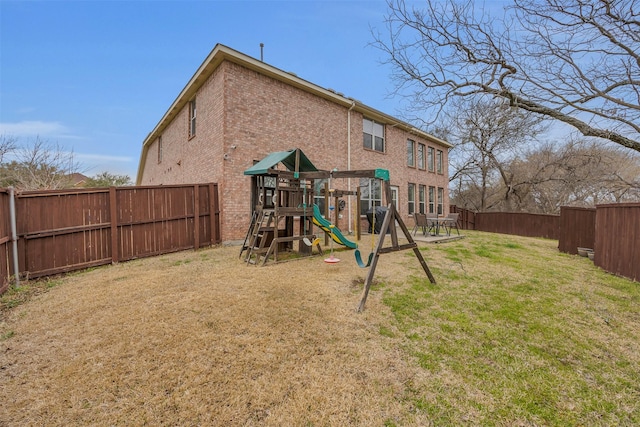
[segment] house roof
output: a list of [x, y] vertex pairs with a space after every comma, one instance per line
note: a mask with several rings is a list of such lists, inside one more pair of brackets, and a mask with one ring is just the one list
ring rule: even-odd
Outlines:
[[[289, 151], [275, 152], [271, 153], [250, 168], [244, 171], [244, 175], [258, 175], [267, 174], [268, 170], [280, 163], [283, 163], [289, 171], [306, 172], [314, 172], [318, 170], [300, 149], [294, 149]], [[296, 169], [296, 159], [298, 150], [299, 152], [299, 163]]]
[[197, 70], [152, 131], [145, 138], [139, 164], [137, 181], [140, 182], [142, 170], [149, 146], [161, 135], [164, 130], [179, 113], [204, 83], [214, 72], [223, 61], [229, 61], [243, 66], [249, 69], [338, 104], [357, 111], [374, 120], [389, 124], [427, 139], [445, 147], [452, 147], [449, 143], [396, 118], [366, 105], [357, 100], [347, 97], [331, 89], [323, 88], [299, 77], [293, 73], [284, 71], [221, 44], [217, 44]]

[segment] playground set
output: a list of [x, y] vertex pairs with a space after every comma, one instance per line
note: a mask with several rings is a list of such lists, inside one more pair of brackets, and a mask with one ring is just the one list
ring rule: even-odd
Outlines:
[[[244, 171], [245, 175], [252, 177], [252, 198], [253, 214], [239, 255], [247, 264], [264, 265], [269, 261], [278, 262], [282, 252], [291, 252], [297, 250], [299, 256], [310, 256], [315, 251], [322, 255], [321, 240], [314, 232], [314, 225], [324, 232], [325, 247], [330, 241], [331, 255], [324, 261], [329, 264], [341, 261], [334, 254], [333, 247], [334, 243], [353, 249], [356, 263], [360, 268], [369, 268], [365, 283], [362, 297], [358, 310], [363, 311], [380, 254], [412, 249], [431, 283], [435, 283], [435, 279], [411, 235], [391, 200], [391, 189], [388, 170], [382, 169], [342, 171], [334, 170], [330, 171], [318, 170], [299, 148], [287, 151], [271, 153], [252, 167]], [[387, 205], [377, 244], [374, 240], [376, 218], [374, 209], [373, 224], [371, 228], [372, 240], [371, 252], [364, 260], [357, 244], [347, 238], [335, 224], [338, 223], [339, 212], [344, 205], [343, 197], [356, 196], [356, 211], [355, 231], [356, 239], [360, 241], [360, 186], [354, 192], [331, 188], [331, 183], [340, 179], [363, 178], [380, 180]], [[315, 180], [327, 180], [319, 195], [324, 197], [325, 215], [315, 203]], [[398, 240], [398, 226], [409, 243], [400, 244]], [[391, 246], [383, 247], [386, 234], [390, 234]], [[334, 214], [334, 224], [329, 220], [331, 210]], [[286, 169], [277, 168], [281, 163]]]

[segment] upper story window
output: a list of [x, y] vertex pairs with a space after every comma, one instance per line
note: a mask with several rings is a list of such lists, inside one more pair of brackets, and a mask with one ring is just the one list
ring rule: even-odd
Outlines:
[[418, 144], [417, 149], [417, 165], [419, 169], [425, 169], [425, 163], [426, 165], [425, 156], [425, 145], [423, 144]]
[[407, 165], [411, 167], [415, 167], [415, 154], [414, 156], [415, 150], [415, 143], [413, 140], [407, 139]]
[[373, 150], [381, 152], [385, 152], [384, 133], [384, 125], [382, 124], [366, 118], [363, 118], [363, 144], [364, 148]]
[[163, 153], [163, 145], [162, 136], [159, 136], [158, 139], [158, 144], [157, 161], [159, 165], [162, 161]]
[[437, 172], [438, 174], [442, 174], [443, 172], [443, 151], [439, 150], [437, 150], [436, 162]]
[[429, 172], [434, 172], [435, 168], [435, 155], [434, 151], [435, 151], [433, 147], [428, 147], [428, 168]]
[[192, 137], [196, 135], [196, 102], [195, 98], [189, 102], [189, 137]]

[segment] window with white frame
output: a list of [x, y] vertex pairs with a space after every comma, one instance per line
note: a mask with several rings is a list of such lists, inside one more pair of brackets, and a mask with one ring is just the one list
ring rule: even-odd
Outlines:
[[407, 139], [407, 166], [412, 167], [416, 166], [415, 165], [415, 143], [412, 139]]
[[364, 148], [381, 152], [385, 152], [384, 131], [384, 125], [380, 123], [374, 121], [370, 119], [364, 118], [363, 121], [363, 146]]
[[434, 172], [435, 168], [435, 151], [433, 147], [428, 147], [428, 171], [430, 172]]
[[196, 135], [196, 102], [195, 98], [189, 102], [189, 137], [192, 137]]
[[437, 172], [438, 174], [442, 174], [443, 172], [443, 151], [439, 150], [437, 150], [436, 164], [437, 168]]
[[428, 193], [428, 213], [430, 214], [434, 214], [435, 212], [435, 187], [433, 186], [429, 186]]
[[314, 182], [314, 202], [318, 207], [323, 217], [325, 213], [325, 198], [322, 192], [325, 188], [325, 184], [327, 181], [327, 179], [315, 179]]
[[438, 187], [438, 195], [437, 214], [439, 215], [443, 215], [444, 197], [444, 189], [440, 187]]
[[419, 185], [418, 188], [418, 209], [419, 213], [423, 214], [427, 213], [425, 211], [426, 186], [424, 185]]
[[425, 168], [425, 145], [420, 143], [419, 143], [417, 147], [417, 164], [418, 168], [424, 170]]
[[381, 206], [382, 200], [382, 192], [381, 181], [378, 179], [360, 178], [361, 204], [361, 215], [365, 215], [371, 208]]
[[414, 214], [415, 210], [415, 191], [416, 185], [413, 183], [408, 183], [408, 214], [410, 215]]

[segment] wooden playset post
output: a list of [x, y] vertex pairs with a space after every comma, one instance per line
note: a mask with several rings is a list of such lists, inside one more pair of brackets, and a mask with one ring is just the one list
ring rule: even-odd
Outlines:
[[[380, 237], [374, 251], [374, 256], [364, 284], [363, 294], [358, 308], [358, 312], [362, 312], [364, 308], [373, 279], [380, 254], [409, 249], [413, 249], [414, 252], [431, 283], [435, 284], [436, 281], [411, 235], [411, 234], [398, 214], [395, 206], [392, 202], [390, 181], [384, 181], [385, 189], [385, 195], [388, 207], [380, 232]], [[409, 243], [400, 246], [397, 236], [396, 221]], [[390, 226], [390, 230], [392, 243], [392, 247], [383, 248], [385, 237]]]

